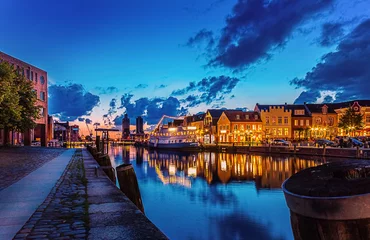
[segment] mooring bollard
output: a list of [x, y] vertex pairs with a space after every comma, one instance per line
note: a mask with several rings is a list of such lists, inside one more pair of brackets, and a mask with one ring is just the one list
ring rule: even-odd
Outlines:
[[294, 175], [284, 182], [282, 186], [288, 207], [290, 208], [291, 218], [291, 225], [295, 240], [329, 240], [369, 239], [370, 227], [370, 162], [365, 160], [346, 160], [348, 161], [337, 162], [326, 164], [316, 167], [306, 169]]
[[144, 209], [138, 184], [136, 175], [134, 170], [131, 164], [123, 164], [117, 167], [116, 168], [117, 172], [117, 176], [121, 191], [143, 212], [144, 214]]

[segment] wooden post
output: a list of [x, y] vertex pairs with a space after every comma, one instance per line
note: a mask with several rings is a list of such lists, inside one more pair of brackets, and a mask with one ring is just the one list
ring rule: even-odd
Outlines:
[[117, 176], [121, 191], [143, 212], [144, 214], [144, 209], [138, 184], [136, 175], [134, 170], [131, 164], [122, 164], [116, 168], [117, 172]]
[[326, 144], [323, 144], [323, 156], [327, 155], [326, 154]]
[[95, 142], [96, 146], [97, 152], [100, 152], [100, 136], [96, 136], [96, 144]]
[[287, 204], [290, 209], [291, 217], [291, 225], [295, 240], [340, 240], [363, 239], [369, 239], [370, 227], [370, 178], [367, 174], [370, 167], [370, 162], [366, 160], [353, 160], [335, 162], [303, 170], [294, 175], [284, 182], [282, 186]]

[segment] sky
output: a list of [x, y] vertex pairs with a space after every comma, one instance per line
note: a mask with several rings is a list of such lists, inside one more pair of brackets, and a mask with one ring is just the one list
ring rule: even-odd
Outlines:
[[74, 121], [81, 124], [98, 122], [108, 126], [120, 126], [123, 113], [128, 113], [132, 124], [137, 116], [142, 116], [147, 124], [156, 124], [162, 115], [180, 115], [195, 114], [211, 108], [230, 108], [253, 109], [256, 103], [267, 104], [346, 101], [356, 99], [370, 99], [370, 1], [364, 0], [166, 0], [143, 0], [139, 1], [117, 0], [98, 1], [94, 0], [67, 0], [61, 1], [39, 0], [13, 0], [2, 2], [0, 20], [0, 50], [48, 72], [49, 90], [49, 113], [63, 121]]

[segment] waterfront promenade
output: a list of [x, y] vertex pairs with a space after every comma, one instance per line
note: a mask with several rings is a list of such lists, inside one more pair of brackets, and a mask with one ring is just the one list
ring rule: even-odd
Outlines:
[[131, 201], [113, 184], [86, 150], [78, 149], [69, 149], [37, 148], [25, 147], [23, 148], [0, 148], [1, 179], [0, 198], [0, 239], [126, 239], [168, 239], [165, 235], [141, 213]]

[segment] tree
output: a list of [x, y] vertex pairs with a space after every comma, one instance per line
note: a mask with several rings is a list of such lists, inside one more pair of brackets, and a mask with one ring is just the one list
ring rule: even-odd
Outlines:
[[6, 62], [2, 62], [0, 65], [0, 128], [4, 128], [4, 138], [5, 144], [9, 144], [9, 131], [23, 131], [30, 128], [34, 128], [35, 125], [34, 120], [39, 117], [39, 107], [35, 105], [37, 99], [35, 94], [33, 91], [33, 87], [32, 82], [27, 80], [22, 76], [11, 66]]
[[344, 115], [341, 116], [339, 122], [338, 127], [343, 129], [347, 132], [345, 133], [353, 133], [353, 131], [357, 131], [358, 130], [363, 129], [364, 124], [363, 119], [363, 114], [356, 112], [350, 107], [348, 107], [344, 114]]

